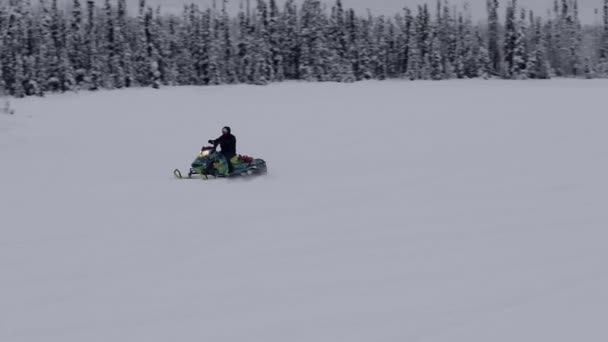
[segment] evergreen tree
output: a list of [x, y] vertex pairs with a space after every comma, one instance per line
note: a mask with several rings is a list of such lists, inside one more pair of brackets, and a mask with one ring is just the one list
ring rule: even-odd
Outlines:
[[372, 24], [368, 15], [368, 19], [359, 18], [357, 48], [359, 51], [358, 55], [359, 59], [358, 59], [360, 78], [361, 79], [369, 80], [373, 77], [372, 73], [373, 67], [372, 63], [373, 53], [370, 48], [373, 48], [371, 35], [372, 29]]
[[516, 0], [511, 0], [507, 7], [506, 12], [505, 28], [504, 51], [504, 56], [506, 64], [507, 69], [504, 76], [511, 77], [514, 70], [517, 70], [517, 61], [515, 56], [517, 45], [518, 39], [518, 35], [516, 23]]
[[590, 79], [595, 78], [595, 69], [592, 62], [590, 57], [585, 57], [584, 66], [583, 65], [583, 70], [585, 77], [585, 78]]
[[75, 80], [78, 84], [84, 81], [85, 73], [86, 57], [82, 48], [84, 42], [83, 31], [83, 15], [80, 0], [73, 0], [72, 15], [68, 37], [68, 54], [71, 64], [72, 64], [76, 74], [76, 78]]
[[221, 54], [222, 54], [221, 59], [223, 61], [221, 71], [223, 82], [231, 84], [238, 82], [235, 58], [235, 53], [232, 41], [230, 29], [230, 21], [226, 6], [228, 0], [223, 0], [222, 5], [222, 12], [219, 30], [218, 34], [220, 42]]
[[491, 63], [491, 73], [494, 75], [500, 75], [501, 73], [500, 67], [501, 63], [501, 55], [499, 45], [499, 27], [498, 10], [499, 4], [498, 0], [487, 0], [488, 22], [488, 47], [487, 49]]
[[248, 12], [246, 15], [242, 2], [238, 16], [238, 22], [239, 28], [237, 42], [237, 52], [238, 56], [236, 62], [238, 78], [239, 82], [243, 83], [247, 83], [251, 82], [250, 71], [252, 63], [251, 50], [251, 30], [252, 32], [249, 22]]
[[431, 42], [429, 54], [430, 56], [430, 75], [431, 79], [436, 80], [441, 80], [443, 77], [443, 71], [442, 64], [440, 40], [438, 31], [432, 33], [433, 38]]
[[322, 81], [326, 80], [325, 68], [328, 55], [323, 27], [324, 18], [322, 13], [320, 1], [316, 0], [305, 0], [302, 5], [301, 24], [302, 25], [300, 38], [301, 42], [300, 67], [299, 72], [302, 79], [310, 81]]
[[281, 27], [281, 36], [280, 40], [281, 48], [282, 61], [285, 78], [292, 79], [300, 79], [300, 75], [299, 71], [300, 67], [300, 41], [297, 12], [297, 8], [293, 0], [287, 0], [285, 3], [284, 10], [280, 17]]
[[118, 0], [117, 14], [116, 23], [113, 34], [115, 41], [115, 51], [116, 49], [114, 64], [116, 68], [116, 74], [115, 83], [118, 88], [129, 87], [133, 84], [135, 78], [132, 60], [133, 56], [131, 47], [128, 36], [129, 28], [127, 24], [127, 9], [126, 0]]
[[462, 28], [461, 43], [462, 48], [460, 54], [462, 55], [463, 65], [463, 77], [472, 78], [478, 77], [479, 68], [477, 64], [478, 60], [477, 51], [478, 53], [477, 41], [474, 35], [472, 20], [470, 10], [465, 3], [465, 16]]
[[534, 24], [535, 29], [532, 42], [532, 46], [529, 53], [527, 69], [529, 78], [545, 79], [550, 78], [550, 74], [549, 61], [547, 60], [546, 45], [546, 40], [545, 35], [542, 30], [541, 18], [537, 18]]
[[281, 38], [280, 15], [276, 0], [270, 0], [269, 5], [268, 34], [268, 42], [270, 53], [270, 59], [272, 70], [272, 75], [274, 76], [274, 80], [279, 81], [283, 81], [285, 78], [285, 73], [283, 63], [283, 59], [284, 59], [281, 46]]
[[460, 79], [466, 77], [466, 67], [465, 63], [466, 57], [466, 51], [467, 47], [465, 44], [466, 34], [466, 29], [464, 21], [462, 14], [458, 14], [457, 34], [454, 38], [454, 57], [453, 64], [454, 70], [456, 77]]
[[431, 78], [431, 60], [429, 52], [432, 39], [430, 29], [430, 15], [426, 4], [422, 6], [418, 6], [418, 14], [416, 20], [416, 37], [418, 46], [419, 60], [419, 69], [420, 67], [419, 77], [426, 80]]
[[477, 68], [477, 77], [488, 79], [493, 73], [495, 71], [493, 62], [492, 62], [489, 51], [486, 47], [485, 43], [479, 31], [476, 33], [477, 43], [477, 64], [476, 62]]
[[183, 18], [179, 26], [174, 51], [176, 55], [176, 66], [179, 76], [177, 79], [179, 84], [190, 85], [199, 84], [200, 69], [200, 65], [198, 61], [197, 49], [198, 45], [196, 41], [199, 37], [198, 30], [196, 29], [197, 25], [196, 7], [194, 5], [184, 7]]
[[603, 30], [601, 42], [601, 58], [605, 60], [608, 59], [608, 0], [604, 0], [603, 7]]
[[385, 80], [388, 76], [388, 56], [389, 58], [388, 44], [386, 35], [386, 25], [384, 17], [380, 16], [377, 20], [375, 24], [374, 37], [371, 49], [372, 49], [373, 61], [373, 73], [376, 79]]
[[25, 88], [26, 82], [26, 77], [24, 67], [24, 59], [26, 54], [24, 29], [25, 23], [25, 15], [24, 4], [20, 2], [10, 1], [8, 4], [8, 16], [6, 20], [6, 24], [4, 37], [5, 43], [3, 44], [6, 48], [6, 56], [3, 64], [10, 67], [5, 68], [3, 72], [9, 93], [17, 97], [24, 97], [26, 94]]
[[149, 52], [148, 40], [149, 34], [149, 27], [145, 27], [149, 22], [147, 19], [146, 4], [146, 0], [139, 0], [136, 35], [136, 48], [134, 58], [134, 65], [137, 83], [141, 86], [147, 86], [151, 84], [151, 81], [149, 72], [151, 63], [149, 57], [150, 53]]
[[555, 33], [557, 25], [557, 17], [555, 17], [555, 9], [552, 11], [548, 11], [548, 17], [547, 21], [544, 25], [543, 30], [543, 35], [545, 39], [546, 43], [546, 49], [547, 59], [551, 65], [556, 66], [558, 61], [557, 44], [557, 37]]
[[59, 11], [57, 0], [53, 0], [51, 8], [52, 23], [51, 26], [51, 34], [53, 38], [55, 46], [54, 52], [57, 53], [52, 58], [51, 65], [53, 69], [53, 75], [49, 80], [49, 84], [52, 89], [64, 92], [72, 89], [73, 85], [75, 84], [75, 80], [72, 65], [68, 55], [68, 46], [67, 42], [68, 30], [68, 24], [66, 18], [60, 10]]
[[443, 21], [446, 31], [448, 32], [443, 43], [444, 47], [444, 68], [445, 78], [451, 79], [457, 77], [456, 71], [458, 62], [458, 38], [459, 40], [458, 32], [459, 28], [456, 19], [456, 14], [451, 13], [447, 0], [445, 0], [443, 8]]
[[[395, 78], [399, 77], [400, 73], [400, 60], [403, 46], [399, 43], [401, 39], [396, 26], [393, 21], [389, 19], [387, 22], [387, 35], [386, 39], [387, 51], [387, 57], [386, 61], [388, 76], [390, 78]], [[440, 64], [441, 62], [441, 53], [439, 50], [438, 54], [440, 58]]]
[[163, 77], [161, 69], [163, 62], [160, 49], [160, 21], [156, 20], [155, 21], [153, 9], [149, 7], [146, 14], [147, 39], [149, 64], [149, 73], [152, 87], [157, 89], [161, 86]]
[[263, 0], [257, 0], [255, 34], [254, 61], [254, 78], [253, 82], [256, 84], [266, 84], [273, 81], [275, 77], [273, 67], [274, 63], [271, 48], [271, 42], [269, 28], [269, 13], [267, 3]]
[[421, 79], [421, 73], [422, 61], [421, 54], [419, 48], [419, 39], [417, 26], [413, 19], [410, 11], [406, 8], [406, 20], [409, 24], [408, 25], [408, 37], [407, 56], [407, 60], [406, 77], [411, 80]]
[[[2, 59], [0, 59], [0, 96], [2, 96], [6, 95], [5, 83], [3, 75], [3, 70]], [[0, 39], [0, 49], [4, 48], [3, 47], [2, 41]]]
[[178, 61], [180, 54], [178, 39], [178, 31], [179, 24], [174, 16], [168, 18], [161, 46], [162, 54], [165, 60], [163, 73], [164, 79], [164, 84], [172, 86], [180, 84], [179, 81], [179, 76]]
[[97, 33], [95, 19], [95, 5], [94, 0], [89, 0], [87, 3], [87, 21], [85, 38], [86, 36], [86, 56], [88, 57], [86, 61], [86, 67], [88, 70], [87, 76], [85, 79], [89, 90], [98, 90], [101, 86], [101, 60], [99, 56]]
[[570, 45], [571, 44], [569, 57], [572, 71], [572, 75], [577, 76], [585, 74], [583, 65], [585, 58], [581, 55], [582, 45], [582, 24], [581, 26], [578, 10], [578, 0], [574, 0], [571, 6], [572, 9], [571, 14], [571, 21], [569, 24]]
[[513, 55], [513, 59], [511, 67], [510, 72], [511, 77], [516, 79], [527, 78], [527, 64], [526, 37], [525, 33], [526, 31], [525, 10], [522, 9], [520, 19], [516, 22], [515, 38]]
[[359, 49], [360, 39], [360, 23], [356, 18], [354, 10], [350, 9], [347, 13], [346, 19], [346, 23], [348, 34], [348, 58], [350, 62], [355, 80], [361, 80], [363, 77], [361, 62], [361, 54]]
[[24, 87], [25, 80], [23, 60], [23, 56], [20, 54], [15, 54], [15, 67], [12, 93], [15, 97], [20, 98], [25, 97], [26, 93]]
[[341, 82], [349, 82], [354, 81], [354, 76], [352, 64], [349, 58], [349, 51], [346, 20], [345, 14], [341, 0], [336, 0], [336, 2], [332, 9], [328, 27], [328, 47], [330, 50], [330, 61], [331, 79]]

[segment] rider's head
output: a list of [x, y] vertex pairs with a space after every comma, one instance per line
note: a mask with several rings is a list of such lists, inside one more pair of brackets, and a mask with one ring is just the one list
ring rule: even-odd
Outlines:
[[231, 131], [230, 127], [226, 126], [224, 127], [223, 127], [222, 131], [223, 135], [226, 135], [231, 133]]

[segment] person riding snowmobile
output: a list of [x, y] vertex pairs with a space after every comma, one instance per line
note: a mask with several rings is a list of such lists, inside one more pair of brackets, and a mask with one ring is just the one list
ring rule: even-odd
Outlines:
[[221, 148], [220, 154], [224, 156], [228, 165], [229, 172], [232, 172], [233, 168], [231, 160], [236, 154], [236, 138], [231, 132], [231, 127], [225, 126], [222, 130], [222, 135], [218, 138], [214, 140], [207, 141], [214, 146], [215, 149], [219, 145]]

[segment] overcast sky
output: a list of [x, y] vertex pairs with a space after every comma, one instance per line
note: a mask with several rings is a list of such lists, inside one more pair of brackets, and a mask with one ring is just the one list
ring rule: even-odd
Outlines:
[[[383, 14], [392, 15], [399, 12], [405, 6], [413, 8], [418, 4], [426, 3], [424, 0], [342, 0], [345, 7], [351, 7], [361, 13], [365, 11], [369, 8], [374, 14]], [[161, 5], [167, 11], [180, 11], [184, 3], [196, 3], [205, 6], [212, 3], [212, 0], [148, 0], [149, 5]], [[579, 0], [579, 6], [581, 19], [586, 23], [593, 23], [594, 19], [594, 8], [601, 8], [603, 0]], [[519, 0], [518, 4], [545, 16], [547, 9], [552, 6], [553, 0]], [[480, 18], [485, 19], [485, 8], [486, 0], [469, 0], [475, 18]], [[229, 0], [231, 10], [236, 11], [241, 0]], [[466, 0], [448, 0], [452, 4], [462, 4]], [[336, 0], [320, 0], [331, 5]], [[502, 10], [508, 0], [500, 0]], [[430, 0], [429, 4], [433, 4], [433, 10], [437, 0]], [[128, 3], [136, 4], [137, 0], [128, 0]], [[285, 0], [278, 0], [282, 4]], [[222, 0], [217, 0], [219, 5]], [[252, 4], [256, 1], [251, 0]]]

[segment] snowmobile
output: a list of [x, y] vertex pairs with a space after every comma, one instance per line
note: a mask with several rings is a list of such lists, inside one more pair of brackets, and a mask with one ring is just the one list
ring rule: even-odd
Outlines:
[[[236, 176], [244, 176], [265, 174], [267, 170], [266, 162], [262, 159], [254, 158], [247, 156], [237, 155], [228, 160], [214, 147], [210, 147], [203, 147], [196, 159], [192, 162], [191, 167], [186, 177], [184, 177], [179, 169], [174, 170], [175, 177], [179, 179], [192, 179], [194, 175], [200, 175], [202, 179], [209, 179], [209, 177], [218, 178], [228, 178]], [[229, 168], [228, 163], [231, 163], [231, 169]]]

